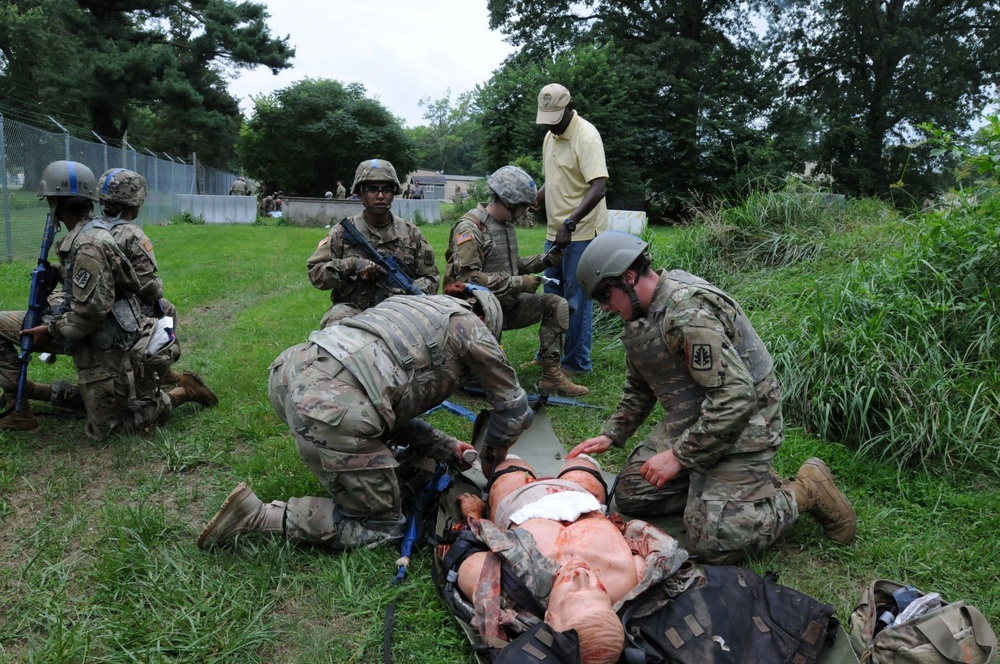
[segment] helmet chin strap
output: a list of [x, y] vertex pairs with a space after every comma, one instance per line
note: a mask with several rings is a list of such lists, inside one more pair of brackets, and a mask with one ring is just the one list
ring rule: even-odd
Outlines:
[[[633, 284], [628, 282], [622, 277], [615, 285], [621, 289], [628, 297], [632, 306], [633, 320], [643, 317], [645, 313]], [[638, 278], [637, 276], [633, 278], [633, 282]]]

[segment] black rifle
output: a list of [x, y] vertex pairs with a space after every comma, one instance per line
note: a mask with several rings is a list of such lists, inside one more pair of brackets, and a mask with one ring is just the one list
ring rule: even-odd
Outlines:
[[344, 229], [345, 238], [349, 244], [360, 247], [370, 259], [385, 271], [387, 280], [390, 286], [403, 291], [409, 295], [424, 295], [423, 291], [415, 285], [411, 274], [407, 268], [399, 262], [395, 256], [381, 254], [353, 224], [349, 219], [345, 218], [339, 223]]
[[[41, 325], [43, 315], [48, 306], [47, 300], [50, 292], [49, 273], [51, 267], [48, 260], [48, 255], [58, 227], [51, 214], [47, 216], [37, 265], [32, 272], [28, 308], [22, 324], [22, 331]], [[27, 382], [27, 373], [28, 367], [34, 347], [34, 340], [32, 336], [22, 334], [20, 338], [20, 371], [14, 410], [20, 411]]]

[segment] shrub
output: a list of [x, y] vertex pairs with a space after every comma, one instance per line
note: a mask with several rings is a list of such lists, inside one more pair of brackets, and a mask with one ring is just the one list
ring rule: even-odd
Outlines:
[[201, 225], [205, 224], [204, 218], [200, 215], [193, 215], [188, 212], [182, 212], [171, 216], [171, 223], [180, 224], [190, 224]]

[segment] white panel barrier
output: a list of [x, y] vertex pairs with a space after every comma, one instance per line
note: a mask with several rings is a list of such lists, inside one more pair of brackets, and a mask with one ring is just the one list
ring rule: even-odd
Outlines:
[[647, 224], [647, 217], [645, 211], [624, 210], [608, 210], [609, 230], [624, 231], [639, 236], [645, 231]]
[[179, 212], [188, 213], [195, 217], [199, 217], [209, 224], [235, 223], [240, 224], [252, 224], [256, 220], [257, 208], [257, 198], [252, 196], [194, 195], [183, 195], [178, 195]]

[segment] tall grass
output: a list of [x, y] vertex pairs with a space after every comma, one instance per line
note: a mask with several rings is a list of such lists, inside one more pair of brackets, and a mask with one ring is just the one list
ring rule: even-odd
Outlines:
[[[1000, 311], [995, 284], [1000, 283], [1000, 198], [988, 189], [947, 211], [920, 214], [902, 221], [870, 201], [832, 205], [824, 195], [791, 191], [753, 193], [735, 205], [702, 205], [685, 241], [675, 243], [674, 262], [732, 289], [764, 334], [783, 379], [785, 414], [824, 438], [844, 441], [876, 459], [902, 464], [919, 463], [941, 470], [962, 467], [981, 468], [1000, 475], [1000, 401], [997, 352]], [[803, 275], [800, 296], [776, 306], [766, 286], [777, 275], [786, 288], [793, 275]]]

